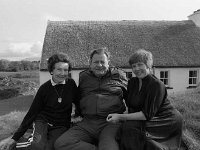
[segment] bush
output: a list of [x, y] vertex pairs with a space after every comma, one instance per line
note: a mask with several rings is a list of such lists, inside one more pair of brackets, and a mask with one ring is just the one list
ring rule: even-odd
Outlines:
[[22, 74], [18, 73], [17, 72], [16, 74], [12, 76], [15, 78], [23, 78]]
[[[30, 78], [31, 76], [31, 73], [25, 73], [21, 74], [17, 73], [18, 74], [13, 74], [8, 76], [2, 77], [4, 76], [0, 76], [0, 100], [11, 98], [20, 95], [35, 95], [36, 92], [39, 86], [40, 85], [36, 82], [30, 80], [33, 80], [32, 77], [29, 81], [27, 78], [26, 80], [26, 77]], [[32, 75], [32, 76], [36, 76], [37, 75]], [[14, 78], [17, 77], [19, 78]], [[34, 79], [36, 79], [35, 77]]]

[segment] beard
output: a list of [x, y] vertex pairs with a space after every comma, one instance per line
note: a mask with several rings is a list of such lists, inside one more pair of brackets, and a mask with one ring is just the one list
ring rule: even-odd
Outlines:
[[103, 69], [94, 69], [92, 70], [94, 74], [98, 77], [104, 76], [107, 72], [107, 69], [105, 68]]

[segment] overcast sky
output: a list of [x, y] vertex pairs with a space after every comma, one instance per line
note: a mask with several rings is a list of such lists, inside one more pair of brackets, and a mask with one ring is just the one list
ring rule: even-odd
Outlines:
[[5, 58], [5, 59], [16, 60], [23, 58], [32, 57], [40, 57], [45, 33], [46, 32], [47, 20], [60, 20], [58, 21], [67, 20], [179, 20], [187, 20], [187, 17], [200, 8], [200, 0], [0, 0], [0, 59]]

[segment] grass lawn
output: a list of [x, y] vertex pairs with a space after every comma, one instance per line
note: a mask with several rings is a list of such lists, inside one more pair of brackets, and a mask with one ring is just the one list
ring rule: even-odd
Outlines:
[[180, 111], [183, 116], [184, 122], [183, 140], [186, 145], [187, 145], [188, 149], [189, 150], [200, 150], [200, 87], [198, 87], [198, 88], [192, 91], [183, 93], [181, 94], [170, 95], [171, 101], [174, 106]]
[[6, 138], [11, 136], [16, 130], [19, 126], [22, 120], [25, 115], [25, 111], [21, 112], [22, 111], [14, 111], [10, 113], [2, 116], [0, 116], [0, 141]]
[[25, 113], [29, 108], [33, 100], [33, 96], [31, 95], [27, 96], [21, 96], [9, 99], [3, 100], [0, 101], [0, 141], [5, 138], [11, 135], [19, 126], [25, 114]]

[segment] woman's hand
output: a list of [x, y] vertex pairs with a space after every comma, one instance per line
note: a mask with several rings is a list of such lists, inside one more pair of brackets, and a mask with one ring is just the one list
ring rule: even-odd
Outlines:
[[120, 114], [109, 114], [106, 119], [108, 122], [116, 123], [120, 121], [121, 117], [120, 118]]
[[131, 120], [146, 120], [146, 118], [143, 112], [141, 111], [139, 112], [132, 113], [126, 114], [109, 114], [106, 119], [108, 122], [116, 123], [120, 121]]
[[0, 150], [10, 150], [15, 146], [16, 142], [16, 141], [10, 138], [11, 139], [8, 139], [4, 141], [3, 140], [0, 144]]

